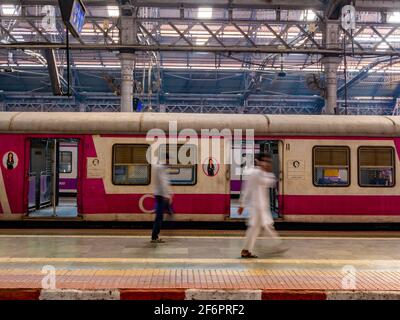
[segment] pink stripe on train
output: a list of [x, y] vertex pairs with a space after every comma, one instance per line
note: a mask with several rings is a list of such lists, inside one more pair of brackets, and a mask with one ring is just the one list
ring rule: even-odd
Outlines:
[[[87, 214], [118, 213], [144, 213], [149, 212], [154, 209], [154, 200], [151, 194], [106, 194], [102, 179], [87, 179], [83, 188], [83, 196], [85, 200], [83, 204], [83, 209], [81, 213]], [[205, 214], [229, 214], [230, 210], [230, 194], [175, 194], [173, 200], [173, 208], [176, 213]], [[140, 206], [142, 203], [142, 209]]]
[[361, 195], [285, 195], [280, 197], [280, 204], [283, 199], [283, 215], [367, 215], [400, 215], [400, 196], [382, 195], [377, 196]]

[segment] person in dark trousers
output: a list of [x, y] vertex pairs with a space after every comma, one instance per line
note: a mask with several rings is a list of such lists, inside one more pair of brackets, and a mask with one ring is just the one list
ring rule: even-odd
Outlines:
[[170, 182], [166, 171], [166, 167], [169, 163], [169, 154], [165, 154], [165, 165], [160, 162], [153, 166], [154, 188], [154, 195], [156, 203], [156, 215], [153, 227], [151, 239], [151, 243], [164, 243], [165, 241], [158, 236], [160, 232], [163, 219], [164, 212], [167, 212], [172, 215], [171, 202], [172, 204], [172, 193], [170, 189]]

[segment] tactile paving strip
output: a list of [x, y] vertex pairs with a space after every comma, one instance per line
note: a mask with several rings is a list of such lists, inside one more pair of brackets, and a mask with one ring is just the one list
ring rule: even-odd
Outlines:
[[[128, 288], [143, 289], [159, 289], [163, 288], [176, 289], [212, 289], [235, 290], [265, 290], [269, 289], [274, 290], [284, 289], [293, 290], [345, 290], [378, 291], [400, 291], [400, 272], [394, 271], [357, 271], [353, 282], [347, 280], [346, 275], [339, 271], [297, 270], [270, 270], [262, 269], [242, 270], [182, 269], [176, 268], [174, 269], [152, 269], [110, 270], [88, 269], [62, 270], [56, 270], [56, 289], [124, 289]], [[0, 269], [0, 288], [42, 288], [42, 281], [46, 274], [37, 269], [24, 269]]]

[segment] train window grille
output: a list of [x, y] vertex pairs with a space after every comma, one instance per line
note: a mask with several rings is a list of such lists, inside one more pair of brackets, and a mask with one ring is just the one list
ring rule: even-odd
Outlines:
[[59, 173], [72, 173], [72, 152], [70, 151], [61, 151], [60, 154], [60, 160], [59, 169]]
[[[170, 164], [166, 166], [170, 181], [171, 185], [192, 185], [196, 184], [197, 174], [196, 166], [197, 154], [197, 150], [195, 145], [187, 145], [189, 144], [175, 146], [171, 145], [164, 145], [160, 145], [158, 157], [162, 159], [165, 158], [165, 154], [168, 147], [168, 153], [170, 157]], [[188, 163], [182, 163], [179, 154], [183, 154]]]
[[150, 182], [150, 165], [147, 161], [146, 156], [148, 145], [113, 145], [113, 183], [116, 185], [148, 185]]
[[325, 146], [323, 147], [314, 147], [313, 152], [313, 171], [314, 175], [313, 180], [315, 186], [322, 187], [345, 187], [350, 185], [350, 151], [348, 147], [341, 147]]
[[359, 179], [359, 185], [362, 187], [393, 187], [395, 184], [394, 149], [391, 147], [361, 147], [358, 149]]

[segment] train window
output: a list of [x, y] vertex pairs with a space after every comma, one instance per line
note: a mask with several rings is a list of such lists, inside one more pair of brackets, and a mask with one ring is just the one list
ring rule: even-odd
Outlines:
[[349, 170], [350, 164], [350, 151], [348, 147], [335, 147], [331, 146], [327, 147], [314, 147], [313, 151], [314, 153], [313, 161], [314, 175], [313, 180], [315, 186], [327, 187], [344, 187], [349, 186], [350, 182]]
[[[196, 184], [197, 173], [196, 166], [196, 161], [197, 157], [196, 152], [196, 146], [190, 145], [185, 144], [176, 146], [170, 145], [168, 147], [168, 151], [170, 158], [170, 163], [167, 167], [167, 171], [170, 179], [171, 185], [192, 185]], [[166, 151], [168, 145], [161, 145], [159, 151], [159, 157], [162, 158]]]
[[150, 183], [150, 165], [147, 161], [146, 156], [148, 145], [113, 145], [113, 183], [116, 185], [146, 185]]
[[359, 185], [363, 187], [390, 187], [394, 186], [394, 151], [392, 147], [360, 147], [358, 150], [359, 172]]
[[71, 173], [72, 171], [72, 152], [70, 151], [62, 151], [60, 152], [59, 169], [59, 173]]

